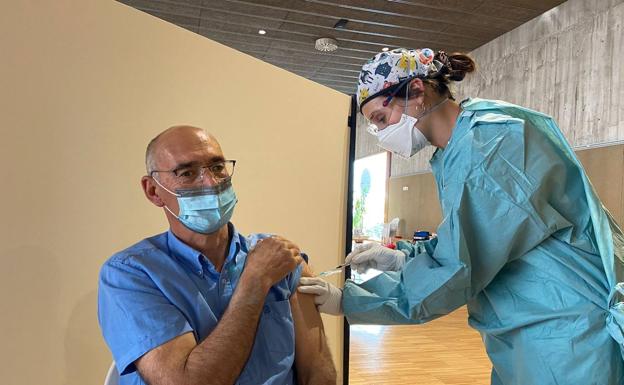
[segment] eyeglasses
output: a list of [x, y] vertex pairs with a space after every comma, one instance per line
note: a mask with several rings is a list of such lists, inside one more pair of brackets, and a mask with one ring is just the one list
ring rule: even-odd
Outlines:
[[[366, 129], [371, 135], [377, 136], [379, 133], [390, 125], [390, 121], [394, 112], [392, 106], [384, 106], [384, 108], [376, 110], [372, 113], [370, 117], [365, 117], [367, 125]], [[398, 106], [406, 108], [407, 104], [403, 104], [403, 101], [398, 99], [394, 99], [393, 102], [396, 102]]]
[[375, 111], [370, 118], [366, 118], [367, 122], [367, 131], [371, 134], [377, 136], [380, 131], [388, 127], [392, 111], [388, 106], [393, 101], [398, 101], [399, 99], [394, 97], [401, 92], [405, 92], [405, 102], [404, 106], [407, 106], [408, 100], [408, 94], [407, 89], [409, 82], [418, 76], [409, 76], [392, 88], [392, 91], [387, 94], [386, 98], [382, 104], [385, 109], [389, 111]]
[[388, 122], [391, 114], [391, 110], [389, 113], [381, 112], [375, 112], [370, 118], [366, 118], [367, 124], [366, 128], [369, 133], [376, 136], [379, 132], [384, 129], [388, 126]]
[[233, 176], [236, 160], [225, 160], [223, 161], [215, 162], [208, 165], [202, 165], [192, 164], [187, 166], [183, 166], [172, 170], [152, 170], [149, 175], [153, 177], [153, 173], [168, 173], [172, 174], [175, 180], [176, 186], [183, 187], [188, 187], [197, 185], [202, 182], [204, 177], [207, 173], [218, 183]]

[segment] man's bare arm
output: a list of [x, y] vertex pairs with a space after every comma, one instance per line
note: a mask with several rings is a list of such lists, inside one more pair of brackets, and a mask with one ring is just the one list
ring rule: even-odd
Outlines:
[[135, 362], [141, 376], [149, 385], [198, 385], [202, 384], [229, 385], [235, 382], [244, 367], [252, 349], [259, 319], [266, 296], [271, 286], [295, 268], [302, 261], [297, 247], [286, 241], [275, 239], [265, 239], [249, 254], [246, 266], [227, 309], [217, 326], [208, 337], [198, 344], [191, 333], [184, 334], [150, 351]]
[[[290, 299], [295, 328], [295, 362], [299, 385], [331, 385], [337, 383], [337, 375], [327, 342], [321, 317], [315, 305], [313, 295], [294, 292]], [[311, 276], [312, 273], [307, 264], [303, 263], [303, 276]]]

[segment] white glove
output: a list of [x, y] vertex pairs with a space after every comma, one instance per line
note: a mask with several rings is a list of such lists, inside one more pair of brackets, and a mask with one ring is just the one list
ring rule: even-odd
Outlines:
[[351, 268], [357, 270], [358, 274], [362, 274], [371, 268], [383, 271], [397, 271], [401, 269], [405, 263], [406, 254], [399, 250], [394, 250], [383, 246], [377, 243], [358, 244], [349, 255], [345, 258], [345, 264], [351, 264]]
[[315, 294], [315, 303], [320, 312], [333, 315], [342, 315], [342, 290], [320, 278], [316, 277], [300, 277], [300, 286], [298, 287], [298, 291], [305, 294]]

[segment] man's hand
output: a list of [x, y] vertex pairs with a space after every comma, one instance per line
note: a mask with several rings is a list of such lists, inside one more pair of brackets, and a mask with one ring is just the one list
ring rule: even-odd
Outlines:
[[243, 277], [252, 277], [259, 280], [266, 290], [281, 280], [289, 273], [293, 271], [303, 260], [300, 254], [299, 248], [293, 243], [281, 237], [275, 236], [260, 240], [248, 255]]

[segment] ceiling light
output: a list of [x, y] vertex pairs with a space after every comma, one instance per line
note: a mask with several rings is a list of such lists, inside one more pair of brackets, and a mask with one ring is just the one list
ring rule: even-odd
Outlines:
[[387, 47], [386, 47], [382, 48], [383, 53], [384, 52], [386, 52], [390, 49]]
[[315, 44], [315, 48], [320, 51], [325, 52], [331, 52], [337, 50], [338, 46], [338, 42], [335, 39], [331, 38], [320, 38], [316, 40]]
[[257, 32], [261, 35], [265, 35], [266, 33], [266, 31], [262, 29], [261, 29]]

